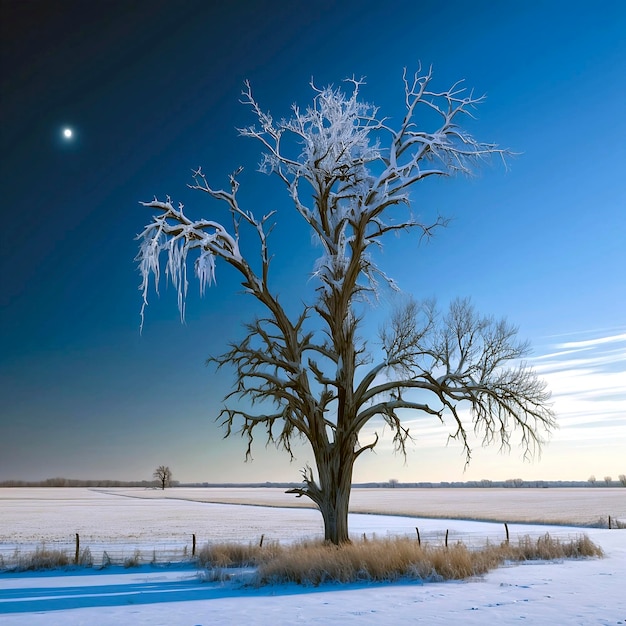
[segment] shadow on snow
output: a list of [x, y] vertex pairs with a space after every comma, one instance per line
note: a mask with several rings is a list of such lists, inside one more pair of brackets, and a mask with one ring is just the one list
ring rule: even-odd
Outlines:
[[[148, 579], [146, 574], [136, 570], [132, 573], [123, 574], [133, 580], [97, 585], [72, 585], [71, 576], [66, 577], [68, 584], [51, 587], [43, 586], [36, 586], [36, 581], [44, 578], [39, 576], [32, 577], [32, 586], [0, 590], [0, 615], [7, 614], [46, 612], [85, 608], [110, 607], [207, 600], [247, 596], [270, 596], [314, 593], [319, 591], [344, 590], [382, 585], [390, 583], [327, 583], [316, 587], [298, 585], [294, 583], [264, 586], [259, 588], [246, 584], [245, 580], [239, 578], [233, 581], [219, 582], [203, 582], [200, 577], [200, 572], [187, 572], [184, 580], [177, 579], [164, 580]], [[405, 584], [420, 585], [419, 581], [404, 582]], [[404, 584], [398, 580], [394, 585]], [[21, 575], [10, 575], [12, 579]]]

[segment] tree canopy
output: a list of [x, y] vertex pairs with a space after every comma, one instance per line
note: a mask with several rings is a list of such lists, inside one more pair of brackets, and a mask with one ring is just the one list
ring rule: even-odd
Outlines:
[[[214, 282], [218, 258], [238, 270], [245, 292], [260, 303], [264, 312], [246, 325], [246, 335], [213, 361], [235, 369], [236, 383], [220, 416], [228, 436], [238, 430], [248, 441], [248, 455], [258, 429], [291, 455], [293, 438], [303, 438], [312, 447], [316, 468], [303, 468], [304, 485], [291, 492], [311, 498], [323, 513], [326, 539], [337, 544], [348, 540], [347, 511], [354, 463], [360, 455], [376, 446], [379, 440], [361, 441], [363, 427], [380, 419], [390, 427], [396, 449], [404, 454], [411, 435], [404, 421], [413, 412], [426, 413], [449, 427], [451, 438], [461, 441], [468, 463], [473, 449], [468, 433], [477, 432], [483, 443], [509, 448], [513, 431], [518, 431], [525, 454], [532, 457], [542, 444], [542, 432], [549, 432], [555, 424], [545, 385], [523, 360], [530, 346], [517, 338], [517, 329], [507, 322], [477, 313], [469, 300], [456, 300], [443, 312], [432, 302], [409, 298], [391, 314], [377, 340], [360, 338], [363, 316], [383, 285], [398, 289], [377, 262], [375, 251], [389, 234], [402, 232], [429, 237], [445, 220], [426, 223], [413, 216], [409, 192], [423, 179], [471, 173], [481, 162], [495, 156], [504, 160], [508, 152], [494, 144], [478, 142], [459, 125], [482, 100], [457, 83], [443, 92], [432, 89], [432, 71], [411, 74], [403, 73], [405, 114], [396, 126], [360, 97], [363, 80], [347, 79], [347, 89], [313, 86], [313, 102], [303, 110], [294, 104], [290, 118], [276, 120], [258, 104], [247, 82], [242, 103], [249, 106], [257, 124], [240, 129], [240, 134], [260, 142], [263, 152], [260, 170], [281, 180], [294, 210], [306, 222], [321, 253], [311, 271], [313, 292], [296, 315], [290, 315], [269, 282], [271, 258], [268, 237], [277, 214], [261, 199], [255, 207], [242, 206], [238, 197], [240, 168], [230, 175], [228, 189], [213, 188], [202, 169], [195, 170], [191, 187], [220, 202], [228, 218], [192, 220], [169, 198], [142, 203], [157, 212], [140, 235], [139, 267], [142, 275], [142, 323], [152, 275], [158, 290], [162, 253], [166, 254], [165, 272], [176, 288], [182, 317], [188, 288], [187, 256], [195, 252], [194, 270], [202, 291]], [[243, 228], [256, 236], [257, 249], [241, 251]], [[428, 129], [418, 126], [424, 112], [434, 125]]]

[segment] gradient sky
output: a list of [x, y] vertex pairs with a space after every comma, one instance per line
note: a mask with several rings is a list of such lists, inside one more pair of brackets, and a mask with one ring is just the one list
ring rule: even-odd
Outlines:
[[[430, 243], [420, 245], [409, 237], [388, 240], [382, 267], [416, 298], [436, 296], [443, 305], [456, 296], [471, 296], [479, 311], [507, 317], [534, 346], [532, 363], [550, 384], [560, 426], [538, 462], [524, 464], [517, 448], [507, 455], [479, 449], [466, 472], [460, 451], [430, 417], [409, 416], [416, 439], [405, 462], [391, 452], [389, 437], [356, 464], [354, 481], [446, 481], [507, 478], [581, 480], [626, 472], [626, 4], [622, 1], [424, 2], [178, 1], [57, 1], [3, 0], [1, 20], [1, 188], [3, 197], [0, 240], [0, 479], [84, 478], [149, 479], [156, 465], [167, 464], [179, 481], [248, 482], [296, 480], [309, 455], [301, 448], [294, 463], [259, 440], [252, 463], [244, 463], [245, 442], [237, 437], [225, 441], [214, 420], [233, 381], [232, 373], [205, 367], [204, 360], [241, 335], [241, 323], [251, 317], [251, 302], [239, 293], [237, 276], [219, 265], [217, 283], [201, 301], [192, 283], [185, 325], [180, 325], [173, 288], [152, 296], [142, 336], [139, 332], [140, 299], [135, 237], [152, 215], [137, 202], [167, 195], [184, 202], [193, 217], [214, 215], [215, 205], [185, 187], [199, 164], [216, 187], [224, 185], [228, 173], [243, 164], [242, 197], [258, 214], [276, 207], [279, 224], [273, 236], [277, 290], [295, 297], [306, 293], [313, 255], [309, 238], [277, 184], [255, 171], [260, 149], [252, 140], [238, 137], [235, 129], [254, 121], [238, 100], [243, 80], [249, 79], [260, 104], [278, 117], [289, 114], [290, 103], [308, 104], [311, 76], [321, 86], [354, 75], [368, 77], [362, 95], [394, 120], [403, 113], [402, 68], [433, 64], [436, 86], [444, 88], [460, 78], [488, 98], [468, 125], [476, 137], [519, 152], [507, 169], [487, 165], [476, 177], [428, 182], [413, 191], [414, 210], [426, 219], [439, 213], [454, 219]], [[385, 310], [385, 298], [367, 328], [374, 332]], [[65, 125], [75, 129], [71, 142], [61, 138]]]

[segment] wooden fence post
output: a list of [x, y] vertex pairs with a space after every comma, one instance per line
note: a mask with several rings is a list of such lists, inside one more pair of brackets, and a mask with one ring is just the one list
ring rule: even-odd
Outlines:
[[192, 534], [192, 556], [195, 556], [196, 554], [196, 535], [194, 534]]
[[419, 529], [418, 527], [415, 527], [417, 535], [418, 545], [419, 546], [421, 547], [421, 539]]
[[259, 544], [259, 548], [262, 548], [263, 543], [264, 539], [264, 534], [262, 534], [260, 540]]
[[608, 528], [611, 529], [611, 517], [609, 514], [608, 519]]
[[76, 533], [75, 544], [75, 556], [74, 563], [77, 565], [79, 561], [79, 554], [80, 544], [79, 535], [80, 534]]
[[509, 543], [509, 532], [508, 525], [506, 522], [504, 523], [506, 535], [506, 540], [507, 546]]
[[447, 549], [448, 545], [448, 537], [449, 531], [447, 528], [445, 536], [445, 546]]

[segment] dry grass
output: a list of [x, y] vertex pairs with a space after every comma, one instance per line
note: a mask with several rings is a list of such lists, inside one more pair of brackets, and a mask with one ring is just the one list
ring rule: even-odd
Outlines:
[[316, 585], [326, 582], [380, 581], [393, 581], [405, 578], [421, 580], [438, 580], [461, 579], [482, 574], [499, 564], [494, 547], [474, 552], [461, 543], [449, 547], [429, 546], [420, 547], [416, 541], [403, 538], [355, 542], [339, 547], [322, 544], [297, 544], [276, 558], [261, 564], [258, 571], [258, 584], [290, 582], [307, 585]]
[[203, 567], [216, 567], [220, 568], [229, 567], [237, 567], [256, 566], [263, 562], [276, 558], [286, 550], [277, 541], [269, 541], [262, 546], [250, 543], [246, 545], [234, 542], [226, 543], [217, 543], [207, 544], [199, 550], [196, 557], [199, 565]]
[[11, 559], [13, 565], [9, 568], [17, 571], [29, 571], [60, 568], [68, 566], [71, 562], [66, 552], [59, 550], [46, 548], [43, 544], [41, 547], [37, 547], [34, 552], [23, 554], [17, 550]]
[[83, 549], [80, 553], [77, 563], [70, 557], [66, 551], [55, 549], [50, 549], [43, 544], [39, 547], [35, 548], [34, 552], [23, 553], [17, 548], [9, 559], [0, 558], [0, 571], [6, 570], [19, 571], [49, 570], [68, 567], [71, 565], [76, 565], [87, 568], [93, 566], [93, 558], [88, 547]]
[[318, 585], [325, 582], [390, 581], [405, 579], [429, 581], [458, 580], [482, 575], [508, 561], [547, 560], [603, 556], [602, 550], [584, 535], [566, 543], [547, 534], [537, 539], [522, 537], [517, 544], [487, 545], [478, 549], [471, 549], [459, 542], [449, 547], [422, 545], [410, 538], [392, 538], [356, 541], [338, 547], [320, 542], [303, 542], [284, 547], [277, 543], [261, 548], [255, 545], [225, 544], [207, 546], [200, 552], [199, 560], [203, 567], [210, 568], [253, 566], [258, 567], [255, 584], [260, 585], [290, 582], [305, 585]]
[[587, 535], [580, 536], [573, 540], [563, 542], [550, 536], [547, 532], [546, 534], [534, 540], [527, 536], [520, 539], [517, 546], [502, 544], [501, 549], [507, 560], [519, 561], [530, 560], [547, 560], [571, 558], [602, 557], [604, 554], [601, 548], [592, 542]]

